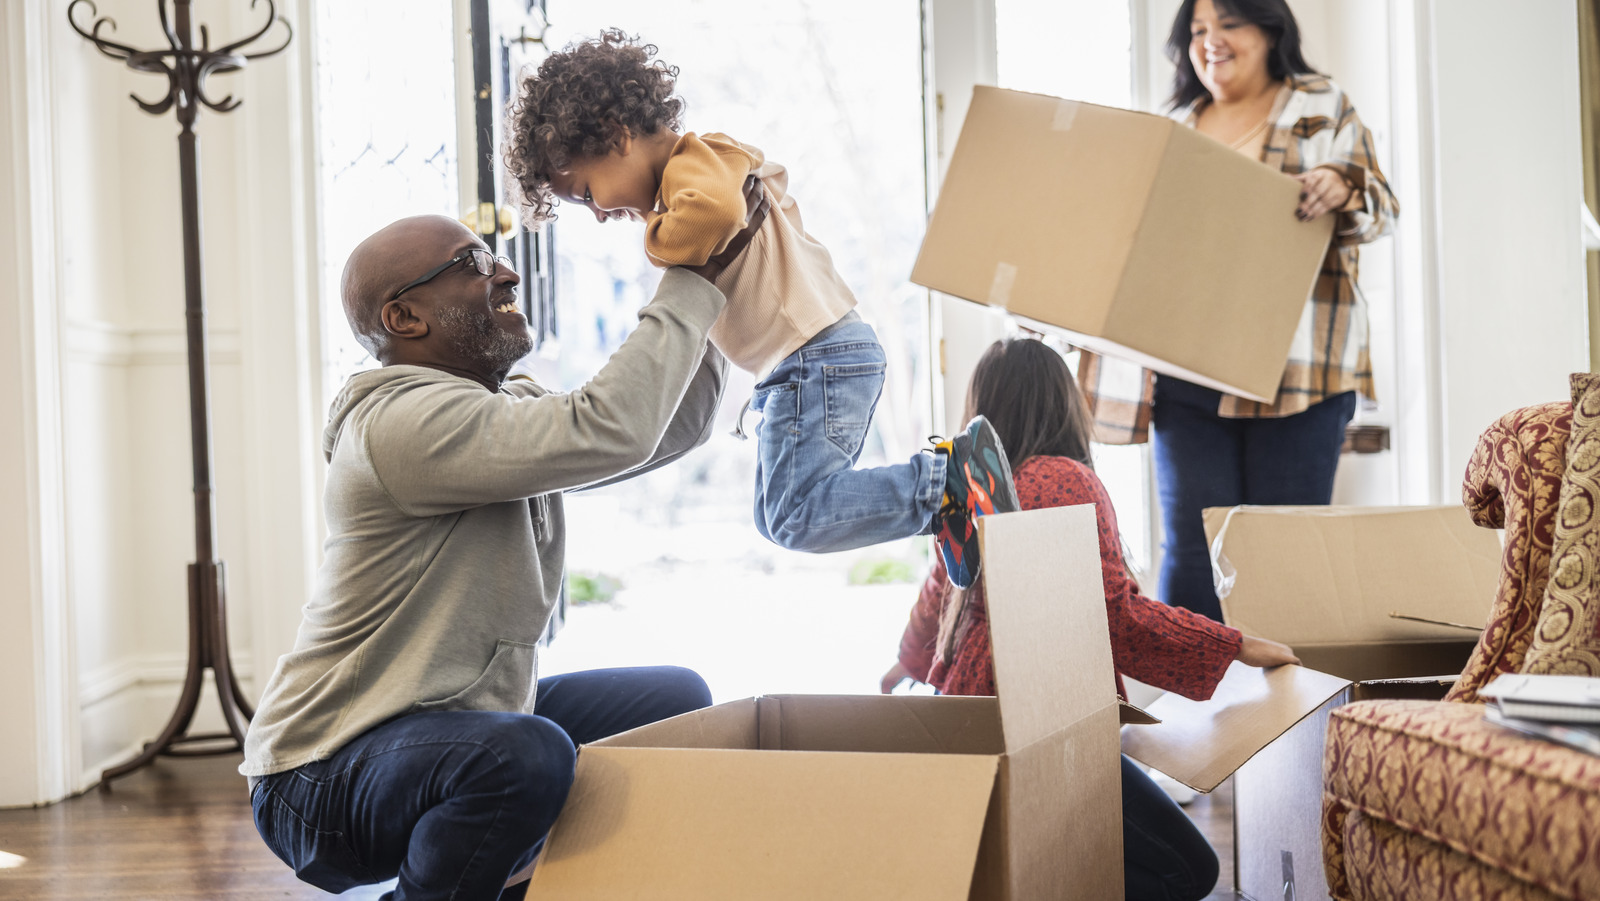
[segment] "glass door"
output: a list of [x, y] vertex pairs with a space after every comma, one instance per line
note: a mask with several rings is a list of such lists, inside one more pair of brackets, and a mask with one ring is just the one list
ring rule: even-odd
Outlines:
[[[640, 0], [548, 0], [547, 47], [555, 49], [615, 27], [659, 47], [658, 58], [678, 67], [677, 90], [686, 102], [685, 130], [728, 133], [785, 165], [808, 231], [825, 245], [886, 348], [890, 370], [861, 465], [904, 460], [927, 443], [931, 411], [926, 292], [906, 281], [920, 243], [926, 210], [920, 4], [915, 0], [823, 0], [767, 5], [721, 0], [665, 4]], [[752, 523], [755, 444], [730, 435], [754, 383], [751, 375], [735, 371], [711, 441], [680, 463], [614, 488], [568, 496], [570, 592], [573, 602], [566, 629], [544, 656], [543, 671], [672, 662], [701, 671], [720, 700], [763, 692], [871, 692], [890, 664], [927, 561], [926, 540], [908, 540], [848, 554], [808, 555], [781, 550], [762, 539]], [[555, 335], [527, 363], [543, 383], [568, 390], [584, 383], [626, 338], [661, 275], [642, 254], [642, 225], [597, 222], [586, 210], [568, 206], [552, 226]]]

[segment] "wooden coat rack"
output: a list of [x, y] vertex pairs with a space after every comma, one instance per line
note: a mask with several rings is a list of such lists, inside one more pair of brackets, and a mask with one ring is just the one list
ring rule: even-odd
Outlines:
[[[200, 45], [194, 43], [189, 0], [173, 0], [170, 18], [167, 0], [157, 0], [157, 9], [169, 48], [143, 51], [110, 40], [105, 34], [116, 31], [115, 20], [100, 16], [91, 0], [73, 0], [67, 11], [70, 26], [105, 55], [139, 71], [167, 76], [167, 95], [152, 103], [131, 95], [140, 108], [157, 117], [175, 109], [180, 128], [178, 139], [180, 172], [195, 534], [195, 562], [188, 566], [188, 651], [186, 676], [178, 702], [164, 730], [133, 759], [103, 771], [99, 788], [109, 792], [112, 781], [150, 764], [159, 755], [181, 757], [225, 754], [240, 751], [253, 712], [235, 677], [228, 648], [223, 563], [216, 558], [215, 504], [211, 470], [207, 341], [203, 284], [197, 141], [193, 126], [200, 107], [226, 113], [241, 105], [231, 94], [215, 101], [207, 97], [205, 83], [210, 75], [241, 70], [249, 60], [272, 56], [285, 50], [294, 36], [288, 21], [276, 13], [274, 0], [261, 0], [268, 10], [265, 24], [246, 38], [211, 49], [207, 26], [199, 25]], [[189, 734], [207, 668], [212, 671], [226, 729], [222, 732]], [[270, 31], [279, 22], [286, 33], [281, 45], [263, 52], [242, 52]], [[93, 22], [86, 30], [74, 15], [82, 5]]]

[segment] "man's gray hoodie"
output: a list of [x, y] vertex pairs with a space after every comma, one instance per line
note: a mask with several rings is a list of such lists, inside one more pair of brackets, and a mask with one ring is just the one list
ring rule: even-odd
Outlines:
[[533, 711], [536, 685], [535, 649], [564, 578], [563, 492], [644, 471], [681, 455], [706, 440], [723, 386], [727, 363], [707, 345], [706, 335], [725, 303], [711, 284], [682, 270], [669, 269], [634, 332], [587, 385], [569, 394], [549, 393], [529, 380], [511, 379], [495, 394], [473, 381], [421, 366], [390, 366], [354, 375], [333, 404], [323, 443], [329, 464], [324, 499], [328, 532], [325, 555], [293, 649], [279, 660], [247, 735], [242, 774], [260, 777], [327, 757], [353, 738], [395, 715], [432, 710]]

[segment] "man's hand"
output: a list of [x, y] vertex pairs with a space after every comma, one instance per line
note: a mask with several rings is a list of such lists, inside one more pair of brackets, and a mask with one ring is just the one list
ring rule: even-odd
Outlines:
[[1257, 667], [1271, 667], [1286, 664], [1297, 664], [1301, 662], [1288, 645], [1244, 634], [1237, 658], [1240, 662]]
[[769, 201], [759, 179], [752, 175], [746, 179], [744, 194], [747, 211], [747, 225], [732, 238], [724, 250], [700, 266], [683, 267], [709, 281], [714, 281], [723, 271], [747, 246], [763, 223], [769, 210]]
[[880, 681], [880, 689], [882, 694], [891, 694], [895, 688], [899, 686], [901, 682], [910, 677], [909, 673], [902, 664], [897, 661], [884, 675]]

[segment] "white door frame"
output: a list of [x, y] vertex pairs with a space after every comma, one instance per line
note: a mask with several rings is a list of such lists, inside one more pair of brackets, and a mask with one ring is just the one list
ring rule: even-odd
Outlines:
[[16, 361], [0, 375], [4, 431], [14, 434], [0, 449], [3, 506], [16, 512], [0, 534], [0, 572], [5, 574], [0, 614], [11, 627], [0, 631], [0, 674], [8, 688], [0, 698], [0, 807], [56, 801], [72, 792], [79, 767], [74, 638], [69, 605], [61, 386], [61, 333], [58, 273], [62, 232], [56, 215], [55, 132], [49, 47], [57, 10], [44, 0], [5, 4], [0, 17], [4, 65], [0, 112], [0, 231], [11, 230], [10, 241], [0, 237], [0, 253], [15, 251], [3, 268], [12, 277], [0, 285], [0, 314], [9, 320], [0, 337], [8, 346], [0, 358]]

